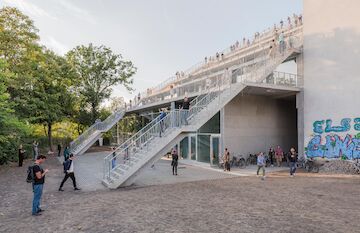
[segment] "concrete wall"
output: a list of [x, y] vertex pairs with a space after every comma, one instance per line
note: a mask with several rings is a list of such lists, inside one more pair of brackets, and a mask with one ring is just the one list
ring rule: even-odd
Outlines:
[[360, 0], [304, 0], [304, 130], [304, 147], [308, 156], [323, 156], [331, 158], [335, 158], [345, 154], [347, 158], [360, 157], [360, 107], [359, 98], [360, 76]]
[[295, 100], [288, 100], [272, 99], [268, 97], [251, 95], [243, 96], [239, 95], [226, 105], [222, 112], [222, 139], [224, 147], [228, 147], [232, 155], [247, 155], [250, 153], [257, 153], [261, 151], [268, 151], [269, 147], [279, 145], [285, 150], [289, 150], [292, 146], [297, 147], [297, 132]]

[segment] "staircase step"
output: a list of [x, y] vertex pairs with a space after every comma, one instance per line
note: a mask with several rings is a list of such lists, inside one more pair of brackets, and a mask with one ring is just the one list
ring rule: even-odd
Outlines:
[[120, 170], [115, 170], [111, 171], [111, 175], [114, 176], [115, 179], [119, 179], [124, 173], [125, 175], [125, 172], [119, 169]]
[[125, 168], [118, 167], [114, 170], [117, 170], [115, 171], [121, 175], [119, 176], [121, 176], [127, 173], [127, 170], [123, 169]]
[[130, 166], [126, 164], [121, 164], [117, 167], [124, 169], [122, 170], [129, 170], [130, 168]]

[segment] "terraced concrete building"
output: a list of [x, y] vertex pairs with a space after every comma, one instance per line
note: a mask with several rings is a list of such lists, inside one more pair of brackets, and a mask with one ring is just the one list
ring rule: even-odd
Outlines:
[[[97, 122], [71, 144], [72, 151], [76, 154], [82, 153], [127, 114], [135, 113], [149, 118], [148, 124], [104, 159], [104, 176], [103, 183], [110, 188], [129, 185], [143, 169], [152, 164], [172, 148], [176, 147], [180, 155], [185, 159], [208, 163], [210, 167], [217, 163], [223, 150], [226, 146], [233, 155], [245, 155], [268, 150], [270, 146], [280, 145], [285, 151], [295, 146], [301, 155], [335, 158], [345, 155], [347, 159], [360, 157], [360, 123], [359, 105], [356, 96], [359, 85], [360, 64], [359, 39], [360, 27], [357, 12], [360, 7], [360, 2], [352, 1], [320, 0], [316, 1], [304, 0], [304, 19], [292, 16], [289, 22], [258, 34], [247, 43], [241, 43], [210, 58], [173, 77], [141, 94], [141, 98], [115, 113], [103, 122]], [[282, 64], [291, 64], [296, 72], [291, 73], [281, 71]], [[190, 110], [179, 109], [185, 97], [190, 99]], [[159, 108], [171, 109], [164, 118], [156, 115]], [[119, 163], [114, 166], [113, 159], [128, 158], [125, 163]]]

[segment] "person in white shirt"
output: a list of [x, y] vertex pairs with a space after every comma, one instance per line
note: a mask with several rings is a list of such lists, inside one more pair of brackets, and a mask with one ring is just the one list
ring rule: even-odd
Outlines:
[[65, 176], [60, 185], [59, 190], [60, 191], [65, 191], [62, 188], [64, 184], [69, 177], [71, 178], [73, 182], [74, 190], [81, 190], [77, 187], [76, 182], [76, 181], [74, 173], [74, 161], [73, 161], [75, 158], [73, 154], [70, 154], [70, 156], [68, 160], [66, 160], [63, 164], [64, 166], [64, 170]]

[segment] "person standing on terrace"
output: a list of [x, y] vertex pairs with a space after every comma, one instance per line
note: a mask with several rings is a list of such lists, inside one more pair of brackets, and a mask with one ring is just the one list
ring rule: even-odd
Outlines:
[[188, 118], [188, 112], [190, 107], [190, 103], [188, 97], [186, 97], [185, 96], [184, 101], [182, 105], [182, 110], [184, 111], [181, 111], [182, 118], [182, 122], [183, 124], [188, 125], [187, 116]]
[[289, 16], [287, 19], [288, 20], [288, 24], [290, 29], [292, 28], [292, 24], [291, 19]]
[[284, 36], [284, 32], [282, 31], [279, 36], [279, 51], [282, 55], [284, 53], [285, 49], [285, 43]]

